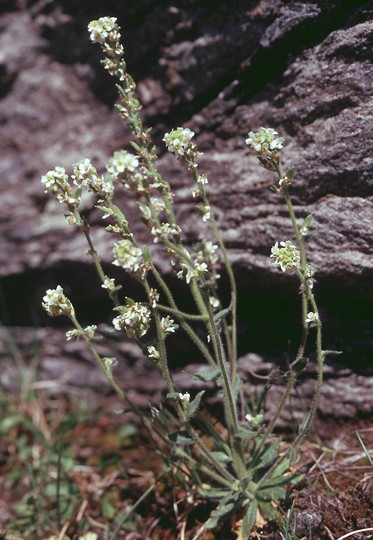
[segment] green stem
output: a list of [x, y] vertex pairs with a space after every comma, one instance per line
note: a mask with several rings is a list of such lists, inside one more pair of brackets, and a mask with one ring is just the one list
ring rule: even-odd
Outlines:
[[264, 433], [261, 437], [255, 452], [257, 455], [263, 447], [266, 441], [272, 432], [282, 412], [290, 397], [290, 395], [295, 383], [295, 372], [292, 370], [290, 370], [289, 380], [285, 391], [278, 406], [278, 408], [275, 414], [270, 422], [267, 427]]
[[168, 313], [172, 314], [180, 319], [186, 319], [200, 321], [204, 321], [208, 320], [208, 317], [204, 315], [191, 314], [178, 310], [159, 304], [157, 304], [158, 309], [167, 313]]
[[207, 309], [209, 317], [209, 323], [211, 338], [222, 380], [222, 386], [224, 395], [224, 399], [223, 403], [226, 414], [227, 423], [233, 460], [238, 477], [242, 481], [246, 478], [247, 472], [245, 462], [243, 455], [242, 443], [237, 436], [239, 427], [235, 401], [233, 395], [231, 384], [226, 367], [226, 360], [222, 343], [211, 308], [208, 304]]
[[[231, 291], [231, 342], [229, 349], [231, 352], [230, 360], [231, 366], [231, 374], [232, 386], [235, 388], [237, 371], [237, 286], [232, 267], [230, 263], [226, 249], [217, 226], [213, 212], [211, 209], [211, 215], [210, 222], [216, 239], [223, 256], [225, 266], [230, 283]], [[208, 204], [207, 197], [205, 202]]]
[[[184, 321], [183, 319], [179, 319], [180, 324], [193, 342], [198, 348], [204, 357], [208, 362], [214, 369], [217, 367], [216, 363], [205, 344], [194, 331], [189, 324]], [[160, 274], [152, 262], [152, 271], [158, 283], [166, 296], [168, 301], [170, 305], [175, 311], [179, 311], [170, 290]]]

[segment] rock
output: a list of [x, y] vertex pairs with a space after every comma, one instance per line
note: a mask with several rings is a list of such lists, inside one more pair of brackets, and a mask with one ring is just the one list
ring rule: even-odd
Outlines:
[[[302, 2], [281, 0], [218, 2], [211, 7], [195, 2], [179, 5], [144, 0], [127, 7], [112, 1], [104, 5], [122, 24], [129, 69], [134, 75], [144, 105], [143, 118], [147, 125], [154, 125], [160, 156], [159, 167], [175, 188], [178, 216], [188, 242], [195, 242], [203, 232], [191, 214], [195, 203], [190, 192], [191, 182], [172, 156], [163, 153], [162, 134], [177, 125], [187, 125], [196, 132], [196, 139], [204, 154], [200, 164], [209, 176], [209, 194], [236, 272], [240, 296], [240, 349], [278, 358], [285, 350], [291, 355], [297, 346], [299, 311], [296, 280], [280, 274], [269, 262], [270, 247], [276, 242], [293, 237], [282, 199], [267, 189], [275, 179], [259, 167], [243, 142], [249, 130], [272, 125], [285, 138], [284, 163], [296, 169], [292, 192], [299, 220], [313, 212], [313, 222], [307, 242], [310, 261], [317, 269], [316, 291], [324, 321], [326, 348], [344, 350], [343, 362], [357, 370], [369, 370], [373, 340], [371, 335], [373, 198], [370, 121], [372, 117], [371, 84], [372, 9], [370, 2], [345, 0]], [[10, 326], [39, 324], [47, 329], [52, 322], [41, 313], [40, 300], [46, 288], [62, 283], [82, 317], [91, 323], [111, 320], [112, 310], [94, 276], [83, 238], [62, 219], [60, 206], [43, 193], [40, 176], [58, 164], [68, 168], [83, 157], [90, 157], [100, 171], [114, 150], [129, 146], [130, 135], [113, 106], [116, 98], [112, 81], [99, 64], [99, 49], [89, 44], [86, 23], [103, 13], [89, 1], [38, 0], [28, 7], [21, 1], [1, 4], [0, 108], [2, 201], [0, 258], [3, 322]], [[102, 231], [102, 224], [91, 197], [84, 203], [100, 253], [108, 265], [112, 258], [110, 239]], [[142, 243], [148, 241], [130, 195], [120, 197], [127, 206], [129, 218]], [[186, 294], [179, 280], [173, 280], [177, 300]], [[171, 272], [162, 255], [157, 258], [162, 272]]]

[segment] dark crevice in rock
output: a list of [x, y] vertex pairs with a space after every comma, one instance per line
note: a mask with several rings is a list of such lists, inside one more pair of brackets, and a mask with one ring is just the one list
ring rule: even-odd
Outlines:
[[[1, 322], [8, 326], [71, 328], [67, 317], [50, 318], [42, 310], [41, 301], [46, 289], [61, 284], [66, 294], [73, 302], [78, 318], [83, 325], [102, 323], [110, 324], [115, 315], [112, 303], [100, 286], [94, 267], [68, 262], [62, 263], [46, 272], [34, 271], [2, 278], [0, 292]], [[262, 278], [257, 273], [237, 268], [238, 293], [239, 301], [238, 309], [239, 321], [238, 331], [240, 356], [251, 350], [265, 357], [270, 357], [283, 364], [293, 359], [300, 341], [300, 300], [297, 281], [293, 276], [279, 282], [270, 281], [264, 289], [261, 284]], [[373, 349], [373, 341], [370, 334], [370, 306], [364, 300], [363, 292], [357, 293], [354, 288], [343, 287], [337, 278], [333, 280], [320, 278], [317, 283], [316, 291], [324, 325], [324, 345], [326, 349], [340, 350], [344, 353], [336, 359], [337, 363], [352, 368], [356, 371], [369, 372], [369, 359]], [[170, 358], [177, 358], [177, 365], [181, 366], [200, 356], [182, 331], [169, 338]], [[177, 303], [182, 310], [191, 312], [195, 310], [192, 299], [185, 284], [175, 278], [170, 278], [168, 282]], [[123, 284], [123, 273], [119, 271], [116, 277], [122, 279], [124, 296], [128, 295], [137, 300], [143, 299], [141, 286], [128, 278]], [[227, 278], [223, 274], [220, 286], [224, 306], [229, 304]], [[311, 357], [314, 361], [313, 341], [311, 336], [309, 344]], [[110, 267], [110, 275], [116, 274], [116, 270]]]
[[271, 46], [259, 48], [255, 55], [251, 58], [246, 69], [240, 74], [239, 84], [235, 86], [229, 97], [239, 96], [239, 100], [244, 102], [260, 92], [264, 87], [277, 81], [290, 63], [304, 51], [321, 42], [334, 31], [348, 27], [351, 17], [363, 7], [371, 3], [364, 0], [345, 0], [336, 5], [332, 9], [326, 10], [311, 18], [307, 18], [288, 32], [281, 35]]
[[0, 64], [0, 99], [3, 99], [7, 94], [11, 92], [14, 82], [16, 81], [17, 75], [16, 73], [8, 73], [6, 65], [2, 64]]

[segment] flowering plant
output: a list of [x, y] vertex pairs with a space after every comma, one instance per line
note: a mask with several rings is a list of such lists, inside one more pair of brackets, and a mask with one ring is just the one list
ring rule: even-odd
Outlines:
[[[173, 455], [172, 466], [187, 487], [191, 500], [209, 499], [215, 502], [215, 509], [203, 527], [215, 528], [230, 516], [236, 514], [242, 540], [249, 537], [259, 512], [270, 519], [277, 515], [272, 501], [286, 497], [284, 486], [295, 479], [290, 470], [296, 459], [296, 447], [309, 431], [316, 410], [322, 379], [323, 352], [321, 341], [321, 321], [313, 292], [314, 270], [307, 262], [303, 238], [311, 222], [311, 216], [299, 228], [289, 194], [293, 170], [282, 173], [280, 154], [284, 141], [273, 128], [265, 128], [249, 133], [246, 143], [257, 156], [263, 167], [277, 174], [279, 180], [272, 190], [284, 196], [293, 227], [296, 244], [288, 240], [275, 243], [270, 254], [273, 264], [285, 272], [295, 272], [299, 279], [302, 302], [302, 338], [296, 357], [290, 365], [287, 385], [274, 417], [267, 421], [260, 410], [250, 410], [237, 365], [237, 289], [233, 271], [206, 192], [207, 175], [199, 171], [198, 158], [202, 155], [193, 141], [194, 133], [190, 129], [179, 127], [164, 135], [163, 140], [167, 148], [186, 167], [194, 182], [192, 193], [202, 221], [209, 225], [213, 241], [208, 236], [192, 247], [185, 245], [181, 228], [176, 221], [171, 186], [156, 169], [157, 149], [151, 145], [150, 130], [144, 129], [139, 113], [141, 106], [135, 95], [135, 83], [127, 71], [119, 27], [114, 17], [104, 17], [89, 24], [90, 40], [101, 45], [104, 55], [103, 66], [119, 80], [118, 88], [121, 100], [118, 110], [133, 132], [132, 151], [118, 150], [107, 163], [107, 174], [99, 174], [88, 158], [74, 165], [71, 180], [62, 167], [57, 167], [41, 178], [45, 188], [66, 207], [66, 220], [83, 231], [100, 278], [112, 301], [114, 310], [113, 327], [135, 341], [166, 382], [168, 403], [174, 414], [170, 424], [170, 412], [152, 422], [144, 411], [138, 408], [116, 382], [115, 371], [120, 365], [115, 358], [102, 358], [93, 345], [97, 326], [81, 327], [73, 307], [60, 286], [48, 290], [42, 304], [50, 316], [67, 315], [75, 328], [67, 332], [67, 338], [83, 338], [107, 379], [114, 389], [139, 416], [148, 430], [158, 433], [162, 451]], [[169, 366], [166, 343], [168, 335], [180, 329], [184, 330], [207, 363], [207, 369], [198, 375], [200, 382], [214, 381], [222, 396], [224, 424], [218, 424], [203, 412], [207, 404], [203, 390], [193, 396], [190, 392], [180, 392]], [[284, 452], [272, 432], [293, 390], [298, 371], [305, 365], [305, 350], [310, 328], [316, 329], [316, 348], [319, 370], [314, 398], [294, 441]], [[188, 314], [179, 308], [168, 285], [157, 269], [149, 248], [138, 243], [122, 210], [114, 202], [116, 193], [122, 187], [137, 193], [138, 209], [156, 244], [162, 245], [169, 257], [178, 277], [188, 284], [196, 311]], [[113, 244], [113, 264], [123, 269], [141, 284], [146, 296], [145, 302], [121, 296], [121, 286], [105, 273], [91, 239], [89, 225], [79, 211], [81, 196], [84, 189], [97, 195], [97, 206], [108, 223], [106, 230], [117, 238]], [[230, 304], [224, 308], [218, 294], [219, 268], [223, 264], [230, 283]]]

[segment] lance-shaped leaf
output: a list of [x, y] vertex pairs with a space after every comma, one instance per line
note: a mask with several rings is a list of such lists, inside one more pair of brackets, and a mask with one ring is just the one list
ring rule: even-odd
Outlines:
[[200, 404], [201, 400], [202, 397], [205, 392], [205, 390], [201, 390], [196, 396], [188, 405], [186, 409], [186, 419], [189, 420], [194, 415], [198, 408]]
[[181, 430], [181, 431], [174, 432], [169, 434], [168, 437], [169, 440], [178, 445], [192, 445], [194, 444], [194, 440], [189, 436], [189, 432], [185, 430]]
[[258, 505], [257, 501], [254, 498], [249, 504], [246, 510], [246, 512], [242, 522], [241, 529], [240, 531], [242, 540], [247, 540], [255, 524], [257, 515]]

